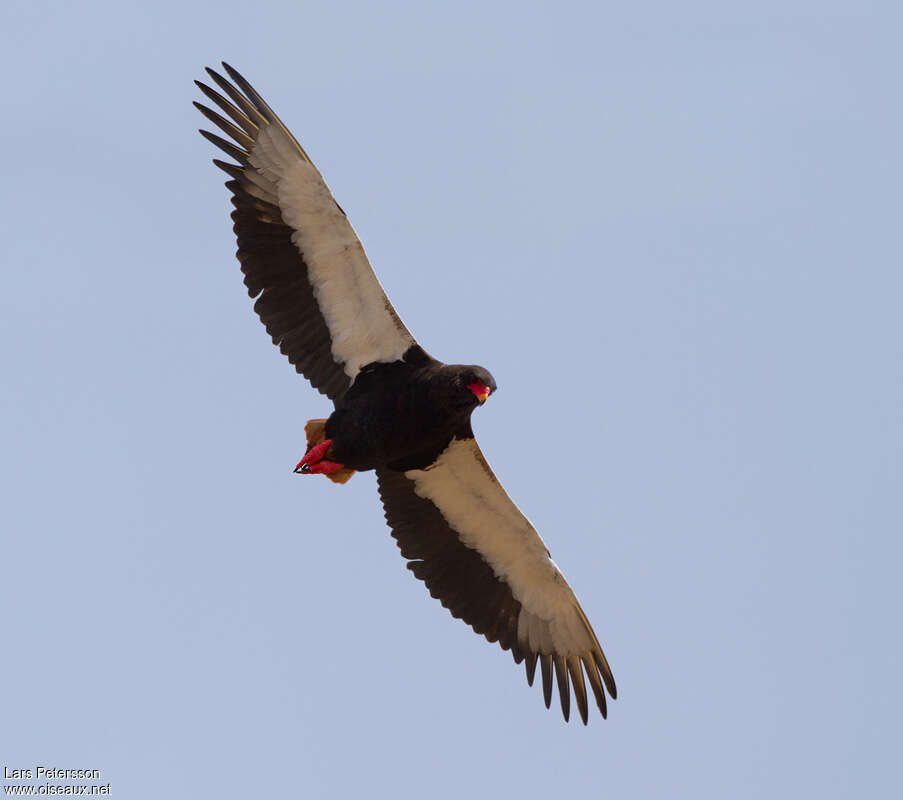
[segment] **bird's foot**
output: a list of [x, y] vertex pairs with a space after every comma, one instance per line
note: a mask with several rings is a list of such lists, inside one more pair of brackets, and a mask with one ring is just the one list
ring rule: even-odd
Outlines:
[[340, 463], [324, 459], [332, 444], [332, 439], [326, 439], [321, 442], [309, 450], [304, 457], [295, 467], [294, 472], [305, 474], [328, 474], [333, 473], [345, 467]]

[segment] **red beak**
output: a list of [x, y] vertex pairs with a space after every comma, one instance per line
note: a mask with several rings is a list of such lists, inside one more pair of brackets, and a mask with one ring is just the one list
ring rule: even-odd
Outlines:
[[467, 388], [470, 389], [477, 398], [480, 403], [483, 403], [487, 399], [491, 392], [490, 388], [481, 382], [477, 381], [468, 385]]

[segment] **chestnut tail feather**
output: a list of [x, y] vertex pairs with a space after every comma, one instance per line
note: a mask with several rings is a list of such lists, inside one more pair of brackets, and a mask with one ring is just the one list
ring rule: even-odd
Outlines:
[[308, 451], [325, 439], [325, 433], [326, 419], [313, 419], [308, 421], [304, 428], [307, 440], [307, 447]]

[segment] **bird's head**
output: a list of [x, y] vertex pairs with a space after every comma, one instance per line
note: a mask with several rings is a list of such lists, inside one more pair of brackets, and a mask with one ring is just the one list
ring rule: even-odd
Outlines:
[[474, 365], [456, 367], [456, 392], [462, 405], [473, 407], [480, 405], [497, 389], [496, 383], [489, 371], [482, 367]]

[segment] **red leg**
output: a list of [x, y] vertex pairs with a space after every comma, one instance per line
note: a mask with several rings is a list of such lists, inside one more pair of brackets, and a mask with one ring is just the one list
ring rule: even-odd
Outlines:
[[314, 474], [328, 474], [333, 473], [341, 469], [343, 469], [344, 465], [340, 463], [326, 460], [322, 460], [310, 467], [310, 472]]
[[332, 443], [332, 439], [326, 439], [309, 450], [302, 460], [299, 462], [294, 471], [298, 473], [323, 474], [328, 474], [340, 469], [344, 466], [337, 462], [323, 460]]

